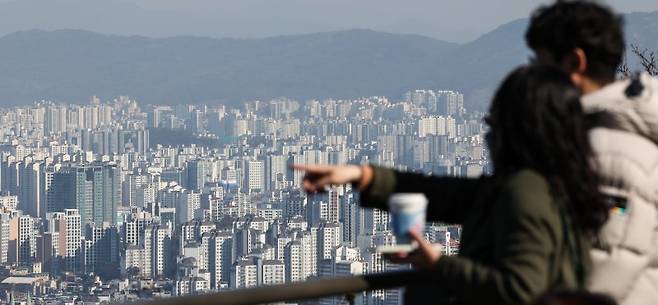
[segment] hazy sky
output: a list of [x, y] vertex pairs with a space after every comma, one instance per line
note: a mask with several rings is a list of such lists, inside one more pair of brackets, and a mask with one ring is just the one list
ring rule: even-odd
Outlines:
[[[76, 28], [108, 33], [154, 36], [190, 35], [222, 37], [257, 37], [359, 28], [365, 28], [388, 32], [420, 34], [449, 41], [460, 42], [471, 40], [503, 23], [528, 16], [533, 8], [548, 1], [527, 0], [320, 0], [91, 0], [0, 0], [0, 34], [26, 29], [38, 28], [45, 29]], [[658, 11], [658, 0], [610, 0], [606, 2], [621, 12]]]

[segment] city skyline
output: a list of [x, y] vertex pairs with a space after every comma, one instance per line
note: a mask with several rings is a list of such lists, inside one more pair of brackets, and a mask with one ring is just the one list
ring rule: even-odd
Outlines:
[[[375, 248], [395, 242], [386, 211], [359, 207], [359, 194], [349, 185], [338, 185], [321, 194], [307, 194], [301, 189], [303, 173], [291, 169], [290, 164], [370, 164], [459, 177], [474, 177], [489, 171], [481, 112], [467, 110], [463, 94], [454, 90], [420, 89], [407, 92], [399, 99], [377, 96], [354, 99], [320, 99], [298, 100], [286, 98], [248, 102], [239, 108], [223, 105], [146, 105], [124, 95], [107, 101], [93, 96], [87, 104], [69, 104], [44, 101], [21, 107], [0, 108], [0, 275], [7, 276], [6, 281], [24, 281], [8, 288], [0, 285], [0, 300], [30, 300], [39, 304], [76, 299], [92, 302], [103, 300], [120, 302], [144, 298], [191, 295], [251, 287], [305, 281], [310, 279], [390, 271], [408, 268], [385, 261]], [[430, 222], [424, 232], [429, 241], [443, 244], [444, 255], [458, 254], [461, 227]], [[400, 290], [367, 292], [356, 296], [358, 304], [401, 304]], [[323, 298], [313, 304], [339, 305], [342, 298]]]
[[[570, 287], [572, 278], [585, 285], [586, 244], [575, 224], [590, 230], [584, 203], [598, 203], [601, 216], [609, 207], [596, 192], [592, 147], [586, 146], [582, 113], [589, 111], [589, 90], [599, 86], [597, 53], [589, 48], [591, 41], [614, 45], [610, 59], [630, 50], [621, 63], [607, 65], [606, 80], [629, 78], [624, 97], [639, 101], [647, 91], [640, 68], [657, 75], [653, 49], [658, 51], [658, 3], [644, 0], [607, 1], [625, 18], [623, 42], [615, 15], [598, 24], [587, 19], [578, 35], [598, 38], [571, 45], [575, 71], [569, 71], [577, 91], [555, 65], [569, 63], [543, 46], [530, 49], [524, 39], [531, 11], [549, 0], [436, 1], [432, 0], [279, 0], [0, 0], [0, 133], [0, 305], [99, 305], [188, 300], [182, 296], [225, 297], [241, 293], [264, 296], [258, 286], [274, 290], [337, 282], [344, 286], [344, 295], [280, 302], [273, 305], [403, 305], [416, 280], [428, 281], [424, 268], [461, 268], [436, 286], [452, 302], [460, 302], [463, 293], [502, 303], [528, 301], [550, 287]], [[616, 192], [614, 212], [635, 211]], [[408, 285], [381, 289], [378, 277], [404, 277], [391, 283]], [[590, 24], [614, 25], [602, 40]], [[433, 205], [403, 195], [420, 191]], [[553, 202], [579, 205], [567, 210], [544, 203]], [[578, 263], [572, 277], [562, 262]], [[602, 127], [608, 127], [607, 115], [596, 113]], [[352, 280], [367, 283], [364, 288], [352, 288]], [[480, 245], [473, 243], [476, 232], [484, 237]], [[448, 285], [464, 282], [466, 291]], [[582, 179], [589, 188], [575, 188]], [[527, 153], [517, 139], [527, 142]], [[570, 169], [558, 175], [554, 168]]]

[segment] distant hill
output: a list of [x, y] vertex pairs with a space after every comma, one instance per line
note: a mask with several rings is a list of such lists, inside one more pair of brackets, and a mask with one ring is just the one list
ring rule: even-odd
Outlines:
[[[42, 31], [34, 30], [17, 32], [0, 38], [0, 105], [20, 105], [43, 99], [80, 103], [87, 102], [92, 95], [108, 98], [120, 95], [130, 95], [145, 103], [223, 103], [239, 105], [248, 100], [285, 96], [298, 99], [336, 97], [346, 98], [376, 95], [401, 96], [405, 91], [416, 88], [457, 89], [466, 93], [468, 105], [483, 109], [501, 78], [513, 67], [526, 61], [529, 54], [523, 41], [527, 20], [519, 20], [504, 25], [467, 44], [453, 44], [421, 36], [392, 34], [363, 30], [356, 30], [254, 39], [216, 39], [197, 37], [151, 38], [107, 35], [75, 30]], [[658, 12], [627, 15], [628, 41], [658, 50]]]

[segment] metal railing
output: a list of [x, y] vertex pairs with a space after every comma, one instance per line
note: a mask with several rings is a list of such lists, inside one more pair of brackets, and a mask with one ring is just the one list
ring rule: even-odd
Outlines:
[[246, 305], [293, 301], [343, 295], [350, 299], [354, 294], [365, 291], [396, 288], [428, 280], [429, 275], [418, 271], [409, 270], [392, 272], [367, 274], [364, 275], [310, 280], [305, 282], [301, 282], [251, 288], [191, 296], [178, 297], [145, 301], [139, 305]]

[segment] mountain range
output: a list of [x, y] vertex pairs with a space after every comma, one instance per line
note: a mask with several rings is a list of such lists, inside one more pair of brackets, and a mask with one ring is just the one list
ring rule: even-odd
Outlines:
[[[144, 103], [221, 103], [239, 105], [248, 100], [282, 97], [301, 99], [336, 97], [345, 98], [379, 95], [399, 97], [406, 91], [419, 88], [460, 90], [465, 93], [467, 106], [471, 108], [484, 109], [498, 83], [510, 69], [525, 62], [530, 54], [523, 39], [528, 20], [518, 20], [503, 25], [471, 42], [456, 44], [421, 36], [384, 33], [361, 29], [344, 31], [250, 39], [221, 39], [185, 36], [166, 38], [109, 35], [77, 30], [57, 30], [53, 31], [31, 30], [16, 32], [0, 37], [0, 105], [20, 105], [43, 99], [84, 104], [93, 94], [107, 99], [120, 95], [129, 95]], [[626, 40], [646, 48], [658, 50], [658, 12], [626, 14]], [[635, 62], [632, 56], [627, 55], [632, 68]]]

